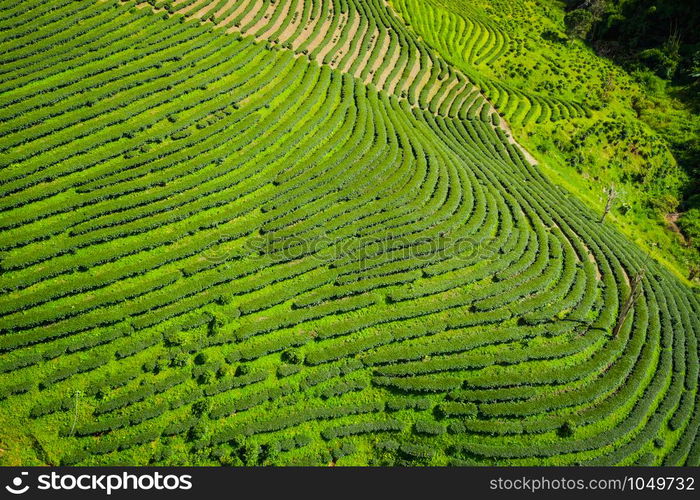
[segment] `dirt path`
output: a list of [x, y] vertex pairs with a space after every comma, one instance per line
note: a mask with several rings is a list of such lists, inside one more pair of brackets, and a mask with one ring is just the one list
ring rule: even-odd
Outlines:
[[[428, 59], [429, 63], [421, 79], [416, 87], [416, 98], [417, 102], [422, 91], [427, 85], [432, 73], [433, 67], [432, 59]], [[410, 79], [409, 85], [413, 83], [413, 79]], [[420, 59], [419, 64], [420, 66]]]
[[249, 2], [244, 2], [229, 15], [218, 24], [220, 26], [225, 26], [227, 32], [240, 32], [240, 29], [238, 27], [230, 25], [236, 17], [240, 15], [245, 9], [249, 4]]
[[[281, 6], [277, 3], [271, 3], [268, 7], [263, 17], [256, 22], [249, 30], [250, 34], [255, 35], [260, 30], [267, 26], [269, 27], [262, 35], [255, 38], [259, 40], [266, 39], [265, 36], [274, 26], [268, 26], [275, 13]], [[275, 22], [278, 27], [284, 19], [284, 11]], [[289, 2], [284, 2], [287, 12], [289, 8]]]
[[[455, 87], [461, 84], [461, 91], [464, 91], [466, 87], [464, 83], [459, 80], [455, 75], [453, 75], [447, 83], [444, 81], [440, 82], [439, 79], [429, 93], [428, 102], [431, 102], [439, 90], [443, 93], [437, 104], [435, 109], [439, 110], [446, 101], [450, 98], [450, 94]], [[458, 93], [456, 93], [451, 99], [449, 103], [453, 102], [456, 97], [457, 97]]]
[[[387, 79], [397, 64], [401, 54], [401, 47], [398, 42], [392, 37], [390, 37], [387, 43], [386, 51], [388, 51], [393, 45], [393, 49], [389, 63], [383, 72], [374, 79], [375, 85], [379, 88], [385, 88], [388, 92], [391, 82], [387, 83]], [[380, 66], [386, 56], [386, 52], [378, 63]]]
[[[312, 35], [316, 25], [320, 21], [320, 12], [317, 17], [313, 17], [313, 9], [311, 9], [309, 13], [307, 18], [301, 20], [300, 23], [304, 23], [303, 29], [301, 31], [297, 36], [295, 40], [292, 41], [293, 45], [293, 50], [298, 50], [309, 38]], [[302, 14], [303, 17], [303, 11]]]
[[[523, 146], [514, 138], [513, 133], [507, 120], [501, 117], [499, 121], [499, 127], [505, 132], [508, 142], [518, 148], [529, 163], [533, 165], [537, 165], [539, 164], [535, 157]], [[487, 100], [489, 104], [494, 110], [494, 112], [497, 112], [491, 103]]]
[[580, 240], [588, 255], [588, 257], [589, 261], [595, 265], [596, 275], [596, 280], [599, 281], [602, 279], [602, 275], [600, 271], [599, 267], [594, 255], [590, 250], [583, 240]]
[[343, 13], [345, 14], [340, 14], [340, 18], [334, 34], [331, 43], [326, 44], [319, 52], [317, 60], [319, 61], [323, 61], [327, 54], [334, 50], [334, 54], [341, 48], [338, 45], [339, 40], [343, 32], [346, 28], [349, 18], [347, 13]]
[[376, 49], [377, 45], [379, 41], [380, 32], [375, 28], [370, 37], [370, 47], [366, 50], [363, 48], [365, 39], [369, 33], [371, 26], [369, 26], [367, 31], [363, 40], [360, 44], [360, 51], [358, 54], [362, 56], [362, 60], [358, 66], [354, 76], [360, 78], [365, 68], [368, 64], [370, 58], [373, 53]]
[[[192, 4], [190, 5], [177, 10], [176, 12], [180, 14], [187, 15], [192, 15], [188, 13], [196, 12], [195, 13], [199, 10], [201, 5], [205, 3], [208, 0], [197, 0]], [[216, 2], [212, 2], [213, 5]]]
[[305, 39], [313, 33], [313, 31], [318, 23], [321, 23], [321, 28], [314, 39], [307, 45], [308, 53], [310, 53], [320, 46], [321, 43], [325, 40], [327, 35], [329, 32], [332, 25], [332, 19], [321, 19], [320, 13], [318, 17], [314, 22], [312, 26], [309, 26], [309, 30]]
[[388, 51], [390, 47], [391, 39], [387, 32], [382, 39], [383, 43], [378, 48], [379, 40], [379, 36], [383, 33], [379, 32], [377, 35], [378, 39], [375, 43], [375, 50], [379, 50], [379, 54], [373, 64], [370, 68], [365, 79], [365, 84], [368, 84], [372, 82], [376, 74], [382, 63], [385, 59], [387, 55]]
[[670, 230], [677, 234], [682, 241], [683, 245], [688, 246], [689, 243], [677, 223], [680, 218], [682, 214], [680, 213], [669, 213], [664, 216], [665, 221], [667, 224]]
[[214, 8], [218, 4], [218, 0], [212, 0], [211, 2], [203, 7], [192, 14], [192, 17], [194, 17], [198, 19], [201, 19], [207, 16]]
[[292, 20], [286, 28], [282, 32], [279, 36], [280, 43], [286, 43], [295, 33], [301, 23], [303, 12], [302, 10], [303, 6], [300, 6], [298, 2], [297, 6], [297, 10], [292, 15]]
[[[254, 4], [252, 8], [248, 11], [240, 21], [240, 25], [241, 31], [248, 24], [256, 17], [263, 6], [264, 3], [263, 0], [254, 0]], [[246, 34], [252, 34], [250, 29], [243, 33]]]
[[[359, 30], [361, 19], [357, 12], [352, 18], [352, 23], [348, 29], [346, 24], [346, 28], [348, 31], [347, 41], [344, 46], [338, 47], [334, 56], [334, 60], [336, 61], [335, 67], [342, 71], [345, 71], [339, 65], [343, 58], [352, 47], [352, 43], [357, 35]], [[351, 59], [348, 63], [349, 64], [353, 63]]]
[[399, 84], [401, 84], [401, 77], [406, 67], [396, 76], [397, 80], [392, 86], [394, 93], [398, 93], [399, 95], [403, 92], [409, 90], [411, 82], [415, 79], [420, 72], [421, 68], [420, 61], [420, 55], [416, 53], [415, 58], [412, 62], [410, 59], [407, 62], [407, 66], [411, 64], [411, 69], [406, 79], [403, 84], [399, 89]]
[[292, 4], [291, 0], [284, 3], [283, 12], [279, 16], [275, 22], [258, 38], [264, 40], [270, 39], [274, 33], [276, 33], [288, 17], [294, 15], [290, 12]]

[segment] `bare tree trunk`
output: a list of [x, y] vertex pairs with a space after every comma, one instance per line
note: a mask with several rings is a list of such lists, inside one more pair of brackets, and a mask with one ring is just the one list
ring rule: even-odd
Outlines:
[[613, 204], [618, 195], [617, 191], [615, 190], [614, 185], [610, 185], [612, 186], [606, 191], [607, 195], [607, 200], [605, 208], [599, 223], [603, 223], [607, 215], [613, 207]]

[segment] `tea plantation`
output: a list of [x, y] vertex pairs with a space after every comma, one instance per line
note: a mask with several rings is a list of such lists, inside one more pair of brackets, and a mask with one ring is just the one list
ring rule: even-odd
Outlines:
[[[112, 0], [4, 0], [0, 8], [0, 459], [2, 465], [565, 465], [700, 465], [700, 403], [697, 338], [700, 333], [700, 296], [574, 194], [551, 182], [513, 137], [506, 121], [544, 123], [587, 115], [586, 104], [543, 93], [532, 96], [482, 76], [467, 63], [490, 65], [508, 48], [508, 38], [477, 15], [444, 17], [433, 0], [183, 0], [140, 3]], [[440, 20], [458, 63], [413, 26]]]

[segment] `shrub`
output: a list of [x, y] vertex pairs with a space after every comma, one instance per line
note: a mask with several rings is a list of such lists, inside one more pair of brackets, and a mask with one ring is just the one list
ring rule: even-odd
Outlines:
[[414, 429], [417, 434], [430, 435], [434, 436], [442, 434], [446, 432], [446, 428], [442, 425], [438, 423], [433, 421], [423, 420], [418, 420], [414, 425]]
[[287, 349], [282, 353], [281, 357], [284, 362], [294, 365], [303, 364], [304, 360], [304, 355], [297, 349]]

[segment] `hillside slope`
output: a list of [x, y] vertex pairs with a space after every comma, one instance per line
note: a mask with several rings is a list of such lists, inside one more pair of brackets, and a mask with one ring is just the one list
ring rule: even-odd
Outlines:
[[[643, 69], [628, 70], [597, 54], [582, 42], [566, 35], [564, 3], [554, 0], [529, 1], [489, 0], [392, 0], [392, 4], [408, 26], [448, 61], [475, 82], [510, 124], [515, 134], [539, 161], [549, 177], [574, 192], [595, 210], [602, 210], [606, 201], [606, 192], [613, 184], [619, 194], [611, 218], [627, 235], [689, 282], [700, 283], [700, 241], [696, 236], [699, 221], [693, 195], [698, 189], [696, 150], [700, 129], [700, 117], [690, 104], [674, 96], [681, 91]], [[685, 234], [681, 234], [674, 222], [679, 219]]]
[[[19, 6], [4, 2], [0, 14], [0, 228], [0, 460], [4, 464], [306, 464], [699, 464], [698, 345], [700, 305], [695, 294], [630, 240], [530, 163], [467, 74], [425, 45], [387, 3], [378, 0], [174, 2], [147, 6], [115, 1], [30, 0]], [[640, 294], [625, 322], [615, 328], [636, 276], [641, 277]]]

